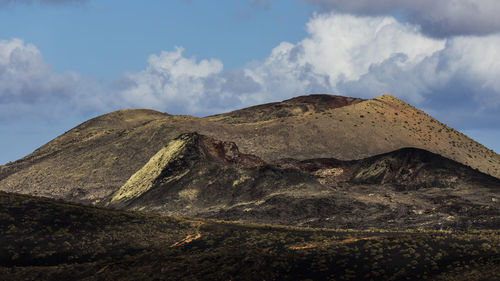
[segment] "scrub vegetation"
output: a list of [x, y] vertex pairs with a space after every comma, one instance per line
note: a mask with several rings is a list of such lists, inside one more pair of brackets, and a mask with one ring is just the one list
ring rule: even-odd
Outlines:
[[499, 280], [500, 244], [498, 231], [479, 231], [459, 232], [437, 231], [342, 230], [277, 226], [227, 222], [212, 220], [181, 218], [97, 208], [48, 199], [0, 192], [0, 280], [465, 280]]

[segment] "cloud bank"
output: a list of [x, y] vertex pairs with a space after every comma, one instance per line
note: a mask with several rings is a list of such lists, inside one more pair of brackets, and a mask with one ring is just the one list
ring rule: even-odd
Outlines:
[[397, 14], [401, 18], [410, 23], [418, 25], [422, 28], [423, 33], [436, 37], [444, 37], [460, 35], [485, 35], [500, 32], [500, 6], [497, 0], [441, 0], [437, 1], [433, 0], [380, 0], [376, 1], [370, 0], [304, 0], [310, 4], [321, 7], [322, 11], [334, 11], [359, 15], [372, 16]]
[[224, 70], [223, 63], [217, 59], [199, 59], [184, 57], [182, 47], [152, 55], [148, 58], [146, 69], [135, 73], [129, 73], [113, 83], [100, 82], [71, 73], [54, 74], [35, 46], [16, 39], [0, 42], [0, 119], [30, 113], [35, 116], [42, 114], [47, 115], [103, 113], [119, 108], [145, 107], [176, 114], [207, 115], [261, 103], [281, 100], [299, 95], [318, 93], [330, 93], [349, 96], [370, 98], [386, 93], [390, 93], [426, 110], [443, 120], [468, 128], [476, 128], [481, 124], [486, 127], [499, 128], [497, 120], [500, 109], [500, 64], [500, 35], [476, 36], [458, 36], [446, 39], [439, 39], [423, 34], [418, 26], [401, 22], [390, 16], [358, 16], [324, 13], [313, 16], [307, 24], [308, 36], [296, 44], [284, 42], [275, 47], [264, 61], [249, 62], [244, 68]]

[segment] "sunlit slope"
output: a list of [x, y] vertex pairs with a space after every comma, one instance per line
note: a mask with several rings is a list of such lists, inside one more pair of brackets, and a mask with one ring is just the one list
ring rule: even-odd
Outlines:
[[88, 121], [60, 136], [26, 157], [3, 168], [0, 184], [2, 190], [36, 195], [40, 195], [77, 201], [95, 202], [105, 197], [122, 185], [128, 178], [145, 164], [157, 151], [163, 147], [182, 130], [182, 125], [194, 117], [172, 116], [149, 110], [125, 110], [104, 115]]
[[[442, 123], [423, 112], [390, 95], [384, 95], [377, 98], [338, 108], [307, 111], [299, 115], [234, 125], [230, 130], [223, 132], [217, 132], [217, 137], [234, 141], [243, 152], [255, 154], [267, 160], [273, 160], [286, 157], [299, 159], [326, 158], [331, 157], [341, 159], [359, 159], [399, 149], [405, 147], [414, 147], [429, 150], [496, 177], [500, 177], [500, 156], [491, 150]], [[215, 135], [212, 131], [204, 134]]]

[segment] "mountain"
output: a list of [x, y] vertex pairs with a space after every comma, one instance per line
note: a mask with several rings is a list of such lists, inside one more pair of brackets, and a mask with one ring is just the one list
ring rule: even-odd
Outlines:
[[371, 227], [409, 229], [476, 228], [498, 229], [500, 225], [500, 208], [494, 200], [500, 199], [500, 179], [484, 174], [454, 161], [421, 149], [407, 148], [361, 160], [344, 161], [330, 158], [304, 160], [284, 159], [267, 163], [257, 156], [240, 153], [235, 143], [221, 141], [195, 133], [189, 133], [178, 136], [155, 155], [108, 199], [107, 206], [115, 208], [156, 212], [175, 216], [202, 217], [255, 222], [259, 223], [297, 225], [318, 227], [367, 229]]
[[459, 281], [480, 280], [496, 280], [500, 278], [498, 267], [500, 261], [498, 231], [479, 231], [450, 233], [446, 231], [353, 231], [246, 224], [211, 220], [180, 218], [99, 208], [63, 202], [59, 200], [0, 192], [0, 280], [235, 280], [455, 280]]
[[391, 96], [386, 95], [370, 100], [324, 95], [312, 95], [295, 98], [278, 103], [267, 104], [218, 115], [203, 118], [181, 115], [171, 115], [150, 110], [122, 110], [94, 118], [66, 132], [22, 159], [0, 167], [0, 190], [57, 198], [80, 202], [101, 204], [119, 189], [159, 151], [180, 134], [194, 132], [218, 139], [234, 142], [243, 153], [255, 155], [268, 163], [283, 158], [291, 158], [299, 160], [322, 158], [333, 158], [343, 160], [356, 160], [409, 147], [420, 148], [443, 156], [492, 176], [500, 178], [500, 156], [476, 142], [409, 105]]

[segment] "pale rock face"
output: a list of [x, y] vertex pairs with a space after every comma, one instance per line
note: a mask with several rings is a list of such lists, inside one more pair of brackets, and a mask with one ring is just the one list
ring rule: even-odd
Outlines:
[[[155, 180], [159, 177], [163, 170], [168, 164], [182, 153], [186, 143], [180, 139], [171, 141], [168, 146], [162, 149], [156, 154], [138, 171], [112, 196], [111, 202], [129, 199], [136, 197], [138, 197], [149, 190], [152, 186]], [[175, 180], [173, 178], [168, 180]]]

